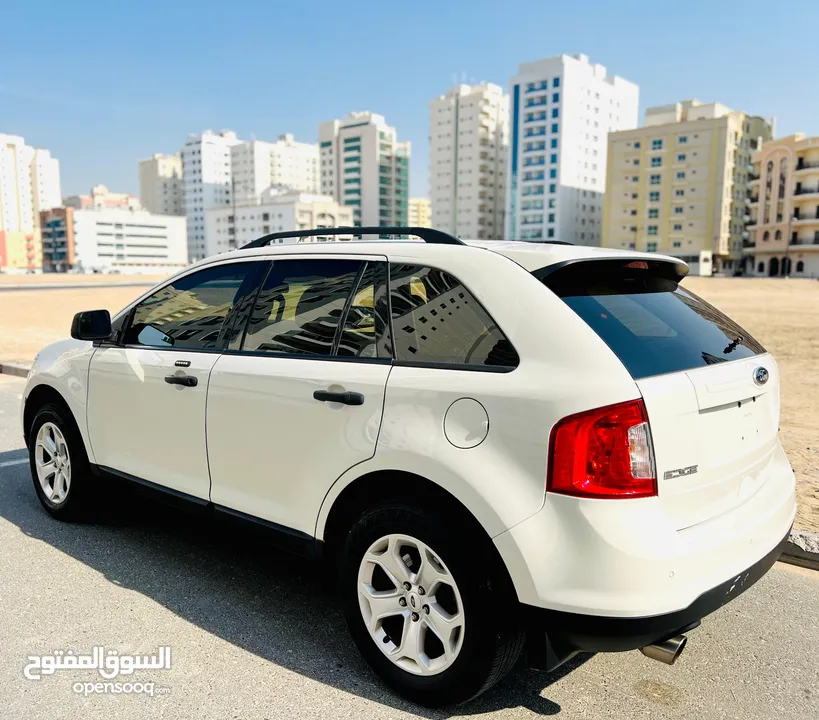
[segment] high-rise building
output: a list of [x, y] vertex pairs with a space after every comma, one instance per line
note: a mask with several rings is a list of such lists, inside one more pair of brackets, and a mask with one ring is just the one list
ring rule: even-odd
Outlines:
[[[227, 251], [233, 247], [239, 247], [270, 233], [295, 230], [305, 230], [324, 227], [351, 226], [353, 222], [353, 208], [341, 205], [330, 196], [305, 193], [293, 190], [281, 191], [271, 189], [263, 193], [256, 203], [217, 208], [206, 211], [206, 225], [207, 251], [209, 255]], [[304, 241], [349, 240], [353, 235], [326, 237], [306, 237]], [[299, 238], [277, 240], [280, 243], [297, 243]]]
[[406, 226], [408, 218], [409, 168], [410, 148], [409, 142], [398, 142], [396, 130], [387, 124], [383, 116], [368, 112], [352, 112], [343, 120], [334, 120], [322, 123], [319, 128], [320, 154], [320, 181], [322, 194], [333, 196], [338, 202], [353, 208], [354, 224], [358, 226]]
[[[752, 152], [773, 134], [771, 124], [763, 119], [732, 110], [718, 103], [703, 104], [694, 100], [646, 109], [643, 127], [609, 135], [608, 166], [603, 234], [603, 244], [608, 247], [655, 251], [680, 257], [691, 264], [693, 271], [708, 274], [713, 270], [732, 270], [741, 263], [748, 187], [751, 179], [749, 164]], [[704, 266], [699, 266], [701, 256]]]
[[148, 273], [163, 274], [177, 271], [187, 266], [187, 246], [185, 217], [153, 214], [143, 210], [131, 210], [121, 207], [91, 207], [81, 210], [65, 207], [41, 212], [41, 220], [43, 236], [43, 269], [47, 272], [64, 272], [70, 269], [78, 269], [86, 272], [116, 270], [122, 273]]
[[562, 240], [585, 245], [600, 245], [607, 158], [607, 134], [612, 131], [635, 127], [638, 119], [639, 86], [619, 77], [608, 74], [604, 66], [590, 63], [586, 54], [560, 56], [519, 65], [518, 73], [511, 81], [511, 120], [506, 225], [506, 237], [510, 239], [533, 240]]
[[429, 199], [421, 197], [409, 198], [408, 209], [408, 225], [412, 227], [434, 227], [431, 218], [431, 208]]
[[296, 190], [314, 194], [319, 191], [318, 160], [318, 144], [296, 142], [292, 134], [283, 134], [274, 143], [255, 140], [244, 142], [232, 147], [231, 155], [235, 200], [237, 204], [253, 203], [258, 201], [263, 193], [270, 188]]
[[41, 269], [42, 253], [39, 223], [39, 212], [60, 205], [60, 187], [59, 162], [48, 151], [26, 145], [24, 139], [19, 136], [0, 134], [0, 269], [24, 271]]
[[232, 147], [240, 143], [235, 133], [226, 130], [217, 133], [209, 130], [197, 135], [190, 135], [181, 151], [183, 170], [184, 204], [187, 223], [188, 253], [191, 262], [206, 257], [205, 228], [205, 210], [212, 208], [232, 204], [231, 183], [232, 185], [231, 152]]
[[749, 236], [745, 242], [745, 269], [748, 274], [766, 276], [819, 277], [819, 137], [807, 137], [801, 133], [766, 142], [752, 154], [751, 160], [754, 169], [749, 181], [751, 187], [749, 200], [750, 222], [748, 226]]
[[185, 211], [182, 160], [180, 154], [166, 155], [156, 153], [149, 159], [139, 161], [139, 198], [142, 206], [150, 212], [165, 215], [184, 215]]
[[137, 210], [142, 209], [139, 198], [126, 193], [113, 193], [104, 185], [94, 185], [91, 190], [90, 194], [68, 196], [64, 199], [63, 206], [75, 209], [122, 209]]
[[502, 239], [504, 231], [504, 224], [509, 118], [509, 98], [498, 85], [485, 83], [477, 85], [458, 85], [430, 102], [430, 127], [429, 188], [433, 227], [460, 237], [478, 239]]

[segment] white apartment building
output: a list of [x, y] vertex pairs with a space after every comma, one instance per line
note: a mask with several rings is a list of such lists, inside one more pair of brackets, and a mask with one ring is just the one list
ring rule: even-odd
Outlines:
[[231, 187], [232, 174], [231, 167], [231, 148], [240, 143], [235, 133], [226, 130], [217, 133], [209, 130], [197, 135], [190, 135], [181, 151], [183, 170], [184, 205], [187, 222], [188, 256], [190, 260], [194, 261], [206, 256], [205, 226], [205, 210], [212, 208], [232, 204]]
[[562, 240], [585, 245], [600, 245], [606, 175], [608, 132], [637, 127], [639, 95], [638, 86], [622, 78], [608, 74], [604, 66], [590, 63], [586, 54], [560, 56], [519, 65], [518, 74], [511, 79], [511, 119], [506, 224], [506, 237], [510, 239], [537, 240]]
[[61, 205], [59, 162], [46, 150], [32, 147], [25, 144], [24, 138], [0, 133], [0, 269], [16, 271], [40, 270], [42, 263], [42, 253], [39, 229], [39, 212]]
[[318, 164], [319, 160], [318, 144], [312, 143], [296, 142], [292, 134], [282, 134], [275, 142], [253, 140], [241, 143], [232, 147], [231, 156], [235, 200], [237, 204], [256, 203], [268, 188], [289, 189], [316, 194], [319, 190]]
[[156, 153], [149, 159], [139, 161], [139, 195], [142, 206], [150, 212], [165, 215], [184, 215], [185, 211], [182, 158], [180, 154], [166, 155]]
[[352, 112], [343, 120], [334, 120], [322, 123], [319, 128], [320, 158], [320, 182], [322, 194], [334, 197], [336, 201], [353, 209], [353, 218], [355, 226], [406, 226], [408, 218], [408, 203], [410, 146], [409, 142], [398, 142], [396, 129], [387, 124], [383, 116], [369, 112]]
[[[258, 203], [229, 207], [214, 208], [206, 211], [206, 246], [208, 255], [229, 251], [270, 233], [326, 227], [349, 226], [353, 225], [353, 209], [339, 204], [330, 196], [291, 191], [280, 192], [272, 189], [262, 194]], [[307, 241], [344, 240], [352, 239], [350, 235], [345, 236], [305, 238]], [[281, 243], [299, 241], [295, 238], [277, 241]]]
[[[133, 211], [124, 209], [73, 210], [69, 217], [73, 216], [73, 247], [69, 253], [73, 261], [72, 266], [88, 272], [116, 270], [122, 273], [146, 273], [161, 274], [174, 272], [187, 266], [187, 235], [185, 218], [181, 216], [159, 215], [143, 211]], [[59, 235], [59, 227], [54, 227], [54, 233]]]
[[51, 156], [48, 150], [32, 147], [25, 144], [24, 137], [0, 134], [0, 231], [13, 232], [31, 232], [38, 224], [39, 212], [61, 205], [59, 161]]
[[458, 85], [430, 102], [430, 147], [429, 180], [432, 226], [459, 237], [478, 239], [503, 239], [504, 223], [509, 120], [509, 98], [498, 85], [487, 83], [477, 85]]

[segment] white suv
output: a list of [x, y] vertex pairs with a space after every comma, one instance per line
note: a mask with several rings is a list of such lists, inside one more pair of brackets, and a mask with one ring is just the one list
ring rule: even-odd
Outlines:
[[642, 649], [646, 655], [672, 663], [686, 642], [682, 634], [758, 580], [775, 562], [795, 516], [795, 477], [778, 439], [779, 379], [776, 362], [745, 330], [679, 284], [688, 267], [674, 257], [542, 243], [463, 242], [437, 231], [417, 228], [360, 228], [359, 233], [411, 233], [426, 240], [281, 244], [285, 239], [350, 233], [342, 228], [269, 235], [241, 249], [198, 262], [140, 297], [111, 321], [105, 310], [77, 314], [70, 339], [48, 347], [37, 356], [24, 393], [23, 424], [36, 494], [54, 517], [72, 517], [118, 478], [199, 511], [248, 519], [271, 530], [284, 544], [336, 568], [350, 632], [358, 648], [379, 676], [403, 696], [431, 707], [467, 700], [499, 681], [525, 650], [529, 664], [551, 670], [578, 652]]

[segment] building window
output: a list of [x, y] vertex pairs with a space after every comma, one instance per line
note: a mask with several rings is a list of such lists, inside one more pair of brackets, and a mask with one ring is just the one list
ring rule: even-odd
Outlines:
[[652, 140], [652, 150], [657, 150], [662, 149], [663, 145], [663, 143], [662, 139], [654, 139], [656, 140]]
[[652, 192], [650, 192], [649, 199], [650, 202], [658, 202], [660, 198], [660, 193], [656, 191]]
[[804, 262], [802, 261], [798, 261], [796, 265], [796, 272], [803, 272], [804, 270]]
[[554, 213], [550, 213], [549, 215], [548, 213], [548, 221], [549, 223], [553, 223], [555, 220], [555, 215]]
[[681, 247], [681, 243], [680, 241], [676, 241], [672, 243], [672, 246], [675, 248], [679, 248]]
[[653, 209], [649, 209], [648, 216], [650, 219], [654, 219], [658, 218], [659, 209], [655, 208], [651, 208]]
[[680, 224], [674, 224], [673, 226], [673, 230], [676, 232], [678, 232], [682, 231], [682, 225]]
[[683, 206], [675, 206], [673, 210], [674, 214], [682, 214], [684, 209]]
[[560, 86], [560, 78], [554, 78], [552, 83], [552, 87], [555, 88], [561, 87]]
[[686, 144], [687, 142], [687, 136], [680, 136], [678, 140], [679, 143], [682, 144]]
[[550, 179], [556, 179], [556, 168], [552, 168], [551, 170], [550, 168]]
[[647, 228], [647, 234], [650, 235], [657, 235], [658, 233], [658, 226], [654, 225], [649, 225]]
[[551, 154], [550, 157], [550, 163], [552, 164], [556, 164], [557, 162], [557, 154]]
[[554, 194], [556, 191], [556, 185], [554, 184], [550, 184], [549, 187], [549, 192], [550, 194]]
[[675, 190], [675, 196], [678, 197], [683, 197], [684, 195], [684, 190], [682, 189], [679, 189]]
[[660, 184], [661, 182], [661, 176], [657, 174], [650, 176], [650, 184], [654, 185], [656, 184]]
[[553, 108], [552, 111], [551, 117], [554, 119], [558, 118], [558, 110], [557, 108]]
[[547, 231], [547, 237], [552, 238], [554, 237], [554, 232], [555, 234], [554, 228], [549, 228]]
[[657, 248], [657, 243], [655, 242], [651, 242], [647, 243], [647, 251], [650, 252], [656, 252]]
[[639, 149], [640, 147], [640, 143], [639, 141], [635, 141], [634, 143], [634, 147], [635, 149]]
[[684, 180], [686, 176], [685, 171], [681, 171], [676, 173], [676, 179], [679, 180]]
[[776, 230], [774, 237], [775, 241], [780, 241], [782, 238], [782, 234], [781, 230]]
[[552, 138], [550, 142], [550, 147], [555, 150], [558, 146], [558, 142], [557, 138]]
[[765, 242], [769, 241], [770, 237], [769, 231], [765, 231], [763, 234], [763, 241]]
[[684, 162], [686, 159], [686, 154], [682, 153], [677, 155], [677, 161], [680, 162]]
[[656, 157], [652, 157], [651, 160], [651, 166], [654, 167], [658, 167], [662, 165], [662, 158], [658, 156]]
[[553, 123], [551, 126], [551, 132], [554, 133], [558, 133], [558, 125], [557, 123]]

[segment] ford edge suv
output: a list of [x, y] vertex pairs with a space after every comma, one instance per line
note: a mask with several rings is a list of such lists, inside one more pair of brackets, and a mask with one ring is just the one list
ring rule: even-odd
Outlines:
[[689, 268], [675, 257], [550, 243], [462, 242], [439, 231], [417, 228], [358, 228], [355, 233], [421, 237], [420, 241], [291, 242], [351, 233], [350, 227], [268, 235], [241, 249], [200, 261], [142, 295], [112, 319], [105, 310], [77, 314], [69, 340], [50, 345], [38, 354], [25, 387], [22, 420], [36, 494], [56, 518], [74, 518], [121, 480], [197, 511], [247, 520], [265, 527], [286, 547], [321, 560], [321, 567], [336, 575], [351, 637], [374, 671], [402, 696], [432, 707], [473, 698], [503, 677], [524, 653], [530, 665], [552, 670], [580, 651], [642, 651], [671, 664], [701, 619], [751, 586], [776, 561], [795, 516], [795, 477], [778, 439], [779, 377], [776, 362], [748, 332], [680, 284]]

